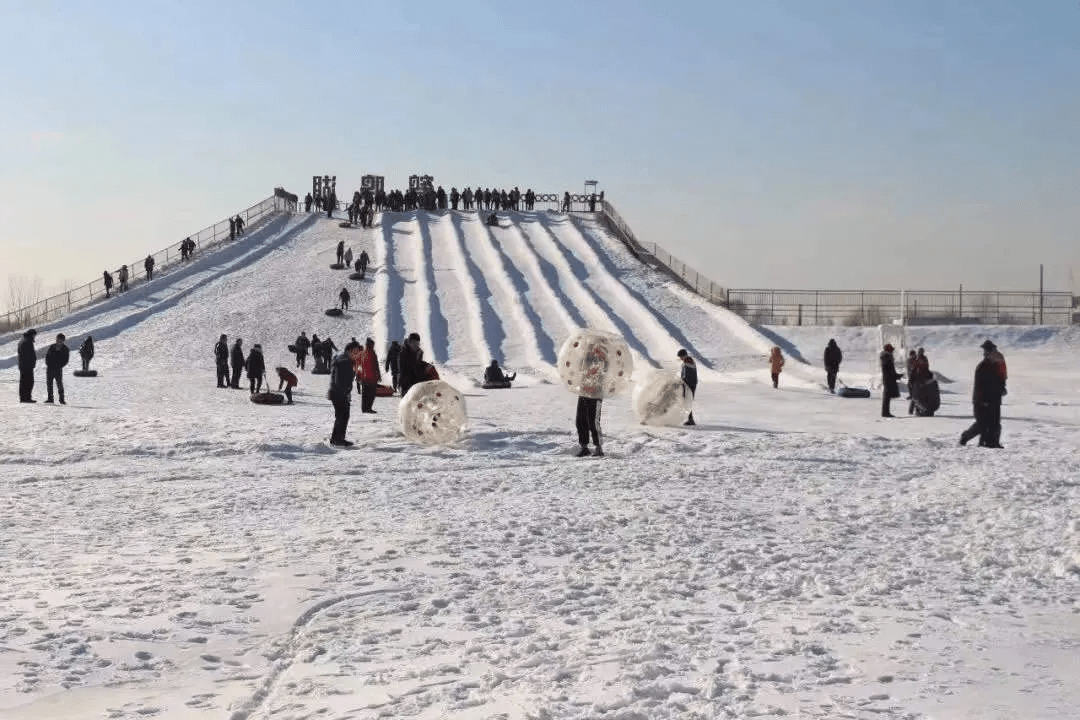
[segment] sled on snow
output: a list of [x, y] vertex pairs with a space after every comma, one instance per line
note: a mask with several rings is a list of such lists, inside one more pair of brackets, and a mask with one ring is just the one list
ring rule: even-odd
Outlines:
[[931, 417], [940, 407], [940, 391], [938, 383], [936, 379], [931, 379], [919, 382], [912, 385], [911, 391], [912, 400], [915, 405], [915, 415], [923, 417]]
[[349, 279], [354, 280], [365, 280], [365, 272], [354, 272], [350, 274]]
[[870, 389], [844, 386], [837, 394], [842, 397], [849, 398], [867, 398], [871, 397]]
[[73, 375], [77, 377], [97, 377], [98, 373], [96, 370], [73, 370]]
[[285, 401], [285, 397], [283, 393], [269, 392], [253, 393], [250, 397], [252, 403], [270, 405], [282, 405]]
[[389, 386], [378, 384], [376, 390], [376, 397], [390, 397], [394, 396], [395, 392], [393, 388]]
[[334, 263], [329, 266], [331, 269], [340, 270], [345, 268], [345, 265], [342, 263]]
[[481, 387], [485, 389], [508, 389], [512, 387], [512, 380], [505, 380], [498, 382], [485, 382], [481, 384]]
[[343, 315], [342, 309], [338, 308], [330, 308], [325, 310], [325, 315], [333, 317], [339, 317]]

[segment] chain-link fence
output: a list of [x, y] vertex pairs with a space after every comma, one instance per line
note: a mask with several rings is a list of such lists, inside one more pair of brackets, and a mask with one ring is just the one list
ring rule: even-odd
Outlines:
[[[0, 316], [0, 333], [49, 323], [71, 311], [107, 297], [102, 276], [88, 283], [23, 307], [11, 310]], [[238, 216], [244, 221], [244, 231], [258, 227], [269, 215], [278, 211], [294, 211], [296, 207], [296, 196], [275, 189], [275, 194], [225, 220], [216, 223], [193, 234], [187, 238], [194, 242], [194, 255], [231, 239], [231, 221]], [[151, 255], [154, 274], [165, 272], [172, 266], [181, 261], [181, 240]], [[127, 264], [129, 274], [128, 288], [146, 281], [145, 256]], [[115, 284], [119, 285], [119, 269], [109, 269]]]

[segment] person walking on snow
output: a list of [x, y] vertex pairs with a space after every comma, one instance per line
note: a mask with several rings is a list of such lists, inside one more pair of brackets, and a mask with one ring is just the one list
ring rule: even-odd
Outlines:
[[110, 291], [113, 285], [113, 278], [111, 274], [106, 270], [103, 273], [103, 282], [105, 289], [107, 298], [111, 297]]
[[148, 281], [152, 280], [155, 261], [152, 255], [148, 255], [144, 262], [144, 268], [146, 275], [147, 282]]
[[37, 402], [31, 397], [34, 384], [34, 369], [37, 359], [34, 341], [37, 333], [36, 329], [31, 328], [25, 331], [22, 339], [17, 346], [18, 366], [20, 374], [19, 389], [20, 402], [27, 403], [33, 403]]
[[45, 403], [54, 403], [53, 386], [55, 381], [57, 395], [60, 404], [65, 404], [62, 376], [63, 368], [68, 364], [70, 352], [65, 343], [65, 335], [61, 333], [56, 336], [56, 342], [47, 349], [45, 357], [47, 389], [48, 396]]
[[343, 240], [339, 241], [336, 247], [336, 264], [343, 264], [344, 253], [345, 249], [345, 244]]
[[306, 359], [308, 351], [311, 346], [311, 341], [307, 338], [306, 334], [303, 330], [294, 342], [294, 346], [296, 356], [297, 368], [301, 369], [305, 369]]
[[217, 376], [217, 388], [228, 388], [230, 384], [229, 381], [229, 348], [226, 334], [221, 334], [219, 339], [214, 348]]
[[373, 404], [377, 393], [377, 387], [381, 377], [379, 362], [374, 345], [374, 340], [368, 337], [363, 348], [359, 352], [356, 363], [355, 370], [358, 386], [361, 396], [361, 413], [374, 414]]
[[345, 347], [343, 352], [334, 358], [331, 364], [330, 385], [328, 396], [334, 408], [335, 417], [330, 439], [330, 445], [337, 447], [349, 447], [354, 444], [345, 438], [350, 415], [350, 404], [355, 375], [353, 368], [359, 356], [360, 348], [358, 343], [350, 341]]
[[89, 364], [94, 355], [94, 344], [92, 336], [88, 335], [84, 340], [80, 347], [79, 352], [82, 363], [82, 372], [89, 372]]
[[999, 449], [1003, 447], [1000, 443], [1001, 425], [1001, 400], [1007, 393], [1006, 387], [1007, 373], [1003, 356], [992, 341], [986, 340], [982, 345], [984, 356], [975, 369], [972, 399], [974, 420], [973, 424], [961, 434], [959, 445], [963, 446], [977, 435], [981, 438], [978, 446]]
[[834, 338], [828, 341], [824, 354], [824, 364], [828, 389], [830, 393], [835, 393], [835, 389], [836, 379], [843, 355]]
[[778, 382], [780, 374], [785, 363], [785, 361], [779, 346], [774, 346], [771, 351], [769, 361], [772, 384], [774, 389], [778, 388]]
[[347, 289], [343, 287], [339, 294], [339, 297], [341, 309], [343, 311], [347, 310], [350, 302], [351, 296]]
[[898, 386], [898, 380], [905, 377], [901, 374], [897, 373], [893, 353], [895, 348], [890, 344], [885, 344], [879, 357], [882, 376], [882, 398], [881, 417], [886, 418], [894, 417], [890, 411], [891, 398], [901, 397]]
[[[685, 349], [680, 349], [677, 354], [681, 361], [680, 376], [683, 382], [690, 392], [693, 398], [696, 394], [696, 389], [698, 382], [697, 371], [695, 362]], [[696, 425], [693, 415], [692, 408], [687, 419], [683, 424], [687, 426], [691, 426]]]
[[238, 338], [234, 343], [230, 352], [230, 360], [232, 373], [231, 377], [230, 388], [235, 389], [240, 389], [240, 379], [244, 367], [245, 361], [244, 353], [242, 347], [242, 339]]
[[385, 370], [391, 373], [392, 387], [396, 392], [399, 387], [399, 359], [402, 347], [400, 341], [392, 341], [387, 353], [385, 361]]
[[353, 259], [353, 253], [350, 246], [345, 252], [343, 256], [343, 264], [348, 268], [352, 267]]

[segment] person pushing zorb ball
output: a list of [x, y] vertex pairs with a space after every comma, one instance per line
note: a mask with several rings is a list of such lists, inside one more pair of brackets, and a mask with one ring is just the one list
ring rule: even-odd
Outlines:
[[466, 428], [467, 422], [466, 404], [463, 395], [445, 381], [437, 380], [417, 383], [410, 388], [399, 405], [399, 418], [403, 432], [408, 439], [430, 445], [449, 445], [458, 441]]
[[620, 336], [603, 331], [588, 329], [578, 329], [563, 343], [558, 355], [558, 371], [568, 390], [577, 395], [599, 400], [616, 395], [628, 386], [633, 369], [633, 361], [626, 343]]
[[680, 376], [673, 373], [658, 370], [651, 372], [636, 384], [632, 399], [632, 406], [640, 422], [649, 425], [680, 425], [693, 408], [693, 394]]

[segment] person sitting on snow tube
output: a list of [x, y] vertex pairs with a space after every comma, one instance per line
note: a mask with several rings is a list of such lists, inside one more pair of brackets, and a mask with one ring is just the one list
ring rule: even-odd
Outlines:
[[501, 367], [499, 367], [497, 360], [493, 359], [490, 365], [486, 368], [484, 378], [484, 387], [510, 387], [511, 382], [516, 378], [516, 373], [509, 376], [505, 375]]

